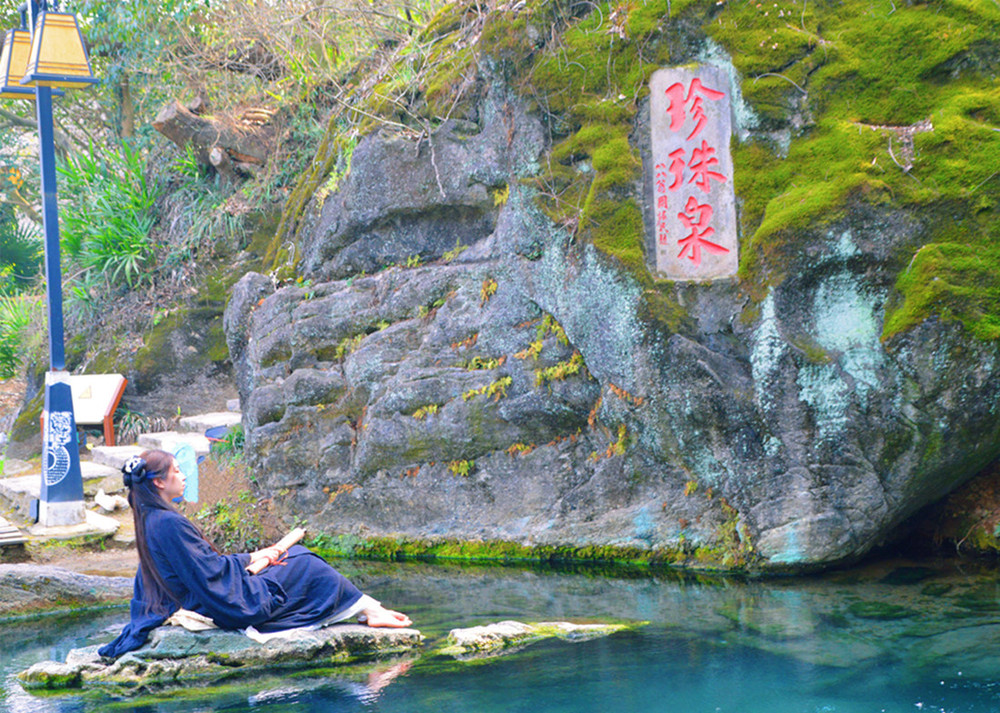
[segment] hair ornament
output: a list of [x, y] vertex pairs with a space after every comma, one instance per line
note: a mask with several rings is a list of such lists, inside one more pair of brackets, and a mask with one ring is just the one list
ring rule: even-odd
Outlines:
[[131, 456], [122, 467], [124, 485], [131, 488], [133, 484], [141, 481], [148, 473], [146, 461], [138, 456]]

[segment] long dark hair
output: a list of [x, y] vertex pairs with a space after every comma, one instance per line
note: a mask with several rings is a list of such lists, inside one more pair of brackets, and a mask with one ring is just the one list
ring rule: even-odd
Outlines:
[[[152, 480], [165, 478], [175, 459], [173, 455], [163, 450], [148, 450], [141, 453], [139, 457], [145, 462], [145, 473], [139, 478], [126, 478], [126, 483], [129, 487], [128, 501], [132, 509], [134, 522], [136, 543], [144, 588], [147, 594], [146, 599], [146, 610], [165, 615], [162, 603], [168, 600], [180, 604], [166, 585], [165, 581], [152, 560], [147, 543], [145, 523], [147, 514], [152, 510], [173, 510], [172, 506], [162, 497], [160, 489], [153, 484]], [[214, 551], [219, 552], [213, 544], [207, 540]]]

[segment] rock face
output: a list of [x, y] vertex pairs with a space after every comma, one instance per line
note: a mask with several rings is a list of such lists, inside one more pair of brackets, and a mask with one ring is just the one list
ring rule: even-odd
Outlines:
[[78, 607], [113, 602], [127, 601], [132, 595], [133, 582], [129, 577], [106, 577], [80, 574], [63, 568], [40, 565], [16, 564], [12, 565], [0, 565], [0, 615], [71, 606]]
[[856, 201], [835, 222], [801, 230], [799, 251], [764, 285], [733, 280], [665, 287], [676, 320], [655, 319], [640, 283], [619, 263], [547, 220], [520, 181], [542, 157], [546, 146], [541, 124], [495, 84], [479, 107], [480, 131], [449, 123], [427, 140], [370, 135], [356, 148], [350, 173], [325, 203], [315, 200], [304, 235], [301, 267], [310, 285], [273, 288], [268, 279], [252, 273], [236, 284], [225, 319], [242, 401], [250, 467], [283, 508], [327, 532], [421, 540], [437, 538], [552, 546], [635, 548], [681, 562], [796, 569], [857, 558], [889, 535], [897, 524], [969, 477], [1000, 451], [998, 346], [973, 339], [959, 325], [931, 320], [886, 341], [881, 339], [885, 308], [902, 261], [922, 241], [920, 216]]
[[179, 627], [162, 627], [155, 629], [146, 645], [111, 662], [99, 657], [96, 646], [71, 650], [65, 663], [50, 661], [37, 663], [17, 677], [29, 689], [62, 689], [95, 686], [109, 686], [141, 690], [195, 682], [204, 683], [274, 667], [304, 665], [319, 667], [385, 657], [419, 648], [422, 640], [420, 633], [411, 629], [378, 630], [355, 624], [338, 624], [315, 631], [298, 631], [260, 644], [238, 632], [225, 631], [189, 632]]

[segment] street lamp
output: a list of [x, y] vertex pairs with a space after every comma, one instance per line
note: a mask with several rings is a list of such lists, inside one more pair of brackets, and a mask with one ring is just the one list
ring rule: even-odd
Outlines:
[[45, 527], [80, 524], [85, 521], [82, 481], [71, 390], [65, 368], [59, 235], [52, 99], [53, 93], [62, 94], [60, 88], [85, 88], [98, 81], [92, 74], [75, 15], [58, 12], [57, 0], [27, 0], [20, 6], [21, 28], [7, 32], [0, 60], [0, 98], [35, 99], [39, 138], [39, 158], [41, 178], [50, 363], [50, 371], [46, 372], [42, 478], [39, 505], [39, 523]]

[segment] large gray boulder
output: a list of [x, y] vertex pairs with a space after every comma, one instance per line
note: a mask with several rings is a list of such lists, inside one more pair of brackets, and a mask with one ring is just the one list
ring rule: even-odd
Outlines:
[[[539, 122], [517, 109], [512, 137], [495, 117], [497, 104], [520, 105], [495, 93], [483, 101], [481, 133], [468, 135], [449, 123], [429, 139], [412, 140], [375, 134], [361, 141], [340, 191], [312, 207], [300, 264], [311, 285], [272, 288], [261, 275], [248, 275], [237, 286], [225, 318], [245, 415], [248, 464], [288, 516], [306, 517], [314, 528], [364, 538], [387, 536], [416, 543], [455, 540], [510, 544], [529, 550], [607, 557], [622, 552], [697, 565], [798, 569], [856, 559], [889, 536], [900, 522], [964, 481], [1000, 452], [998, 346], [973, 339], [961, 326], [932, 319], [883, 342], [883, 317], [901, 261], [921, 241], [922, 221], [906, 211], [853, 202], [836, 222], [801, 230], [800, 249], [765, 286], [733, 280], [663, 287], [679, 316], [669, 324], [654, 317], [639, 281], [616, 261], [547, 220], [518, 181], [545, 147]], [[504, 181], [510, 197], [500, 206], [487, 198]]]

